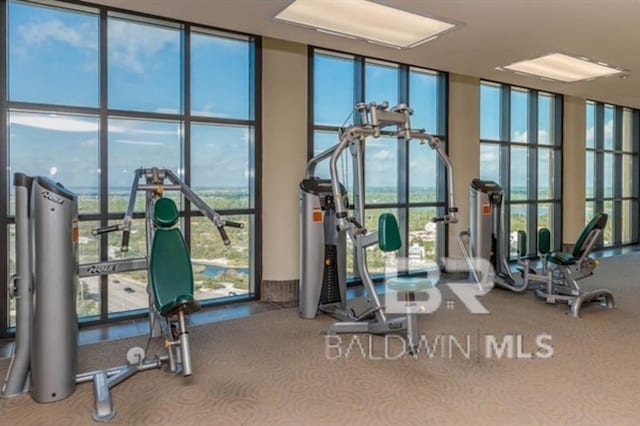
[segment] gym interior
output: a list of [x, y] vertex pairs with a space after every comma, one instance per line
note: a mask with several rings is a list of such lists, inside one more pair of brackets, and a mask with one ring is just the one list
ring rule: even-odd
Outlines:
[[636, 424], [640, 395], [638, 322], [640, 318], [639, 241], [640, 59], [635, 55], [640, 4], [625, 0], [594, 1], [206, 0], [0, 0], [0, 141], [0, 248], [0, 424], [10, 425], [115, 423], [131, 424]]

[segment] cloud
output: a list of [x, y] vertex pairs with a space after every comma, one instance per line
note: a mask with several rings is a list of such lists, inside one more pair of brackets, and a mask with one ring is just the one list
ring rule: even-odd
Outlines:
[[113, 18], [109, 20], [108, 29], [109, 41], [109, 60], [112, 65], [119, 66], [137, 74], [144, 74], [145, 70], [145, 64], [148, 59], [167, 47], [171, 47], [180, 48], [180, 33], [176, 30], [126, 21]]
[[513, 142], [527, 142], [528, 140], [528, 135], [527, 131], [519, 132], [521, 131], [515, 131], [514, 135], [512, 139]]
[[22, 25], [18, 27], [17, 31], [23, 41], [29, 45], [41, 45], [53, 41], [61, 42], [77, 48], [92, 50], [98, 50], [97, 25], [87, 22], [82, 23], [73, 28], [58, 20], [55, 19], [43, 22], [35, 22]]
[[373, 157], [377, 160], [382, 160], [382, 161], [391, 159], [393, 156], [392, 152], [388, 150], [380, 150], [374, 154]]
[[75, 132], [98, 132], [99, 128], [99, 124], [97, 120], [88, 119], [82, 119], [71, 116], [65, 116], [47, 115], [24, 113], [14, 113], [9, 114], [9, 125], [20, 125], [56, 131]]
[[165, 145], [163, 144], [165, 143], [158, 141], [152, 141], [134, 140], [122, 139], [118, 139], [114, 142], [122, 144], [135, 145], [159, 146]]

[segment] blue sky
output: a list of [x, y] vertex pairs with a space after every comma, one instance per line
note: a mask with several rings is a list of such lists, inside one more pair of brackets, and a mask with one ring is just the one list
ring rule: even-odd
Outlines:
[[[8, 28], [9, 98], [14, 101], [60, 104], [94, 108], [99, 108], [99, 20], [95, 14], [8, 2]], [[182, 113], [181, 31], [176, 29], [113, 18], [108, 19], [108, 108], [172, 114]], [[99, 177], [98, 157], [99, 119], [95, 116], [11, 112], [9, 119], [11, 172], [20, 171], [32, 174], [51, 175], [71, 188], [97, 189]], [[203, 32], [191, 34], [191, 115], [247, 120], [253, 119], [250, 104], [250, 46], [245, 40], [224, 38]], [[109, 183], [112, 188], [130, 186], [133, 169], [142, 166], [164, 166], [181, 171], [181, 154], [182, 124], [174, 121], [125, 120], [114, 118], [109, 120]], [[250, 161], [249, 154], [254, 134], [248, 126], [192, 125], [192, 172], [194, 185], [248, 188]]]

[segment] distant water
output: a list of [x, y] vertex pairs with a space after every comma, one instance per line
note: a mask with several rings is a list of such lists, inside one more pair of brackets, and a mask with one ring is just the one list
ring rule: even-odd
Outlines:
[[244, 267], [229, 267], [213, 265], [209, 265], [204, 269], [203, 274], [210, 277], [214, 277], [222, 273], [226, 273], [231, 271], [235, 271], [238, 275], [242, 275], [247, 276], [249, 273], [249, 269]]

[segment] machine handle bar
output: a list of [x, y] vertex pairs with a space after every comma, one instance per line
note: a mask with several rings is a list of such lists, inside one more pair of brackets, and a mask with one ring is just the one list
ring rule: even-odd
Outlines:
[[227, 220], [224, 220], [224, 226], [232, 227], [233, 228], [244, 229], [245, 225], [244, 223], [240, 222], [231, 221]]
[[121, 230], [122, 229], [122, 225], [109, 225], [111, 226], [107, 226], [98, 228], [92, 230], [92, 235], [96, 236]]

